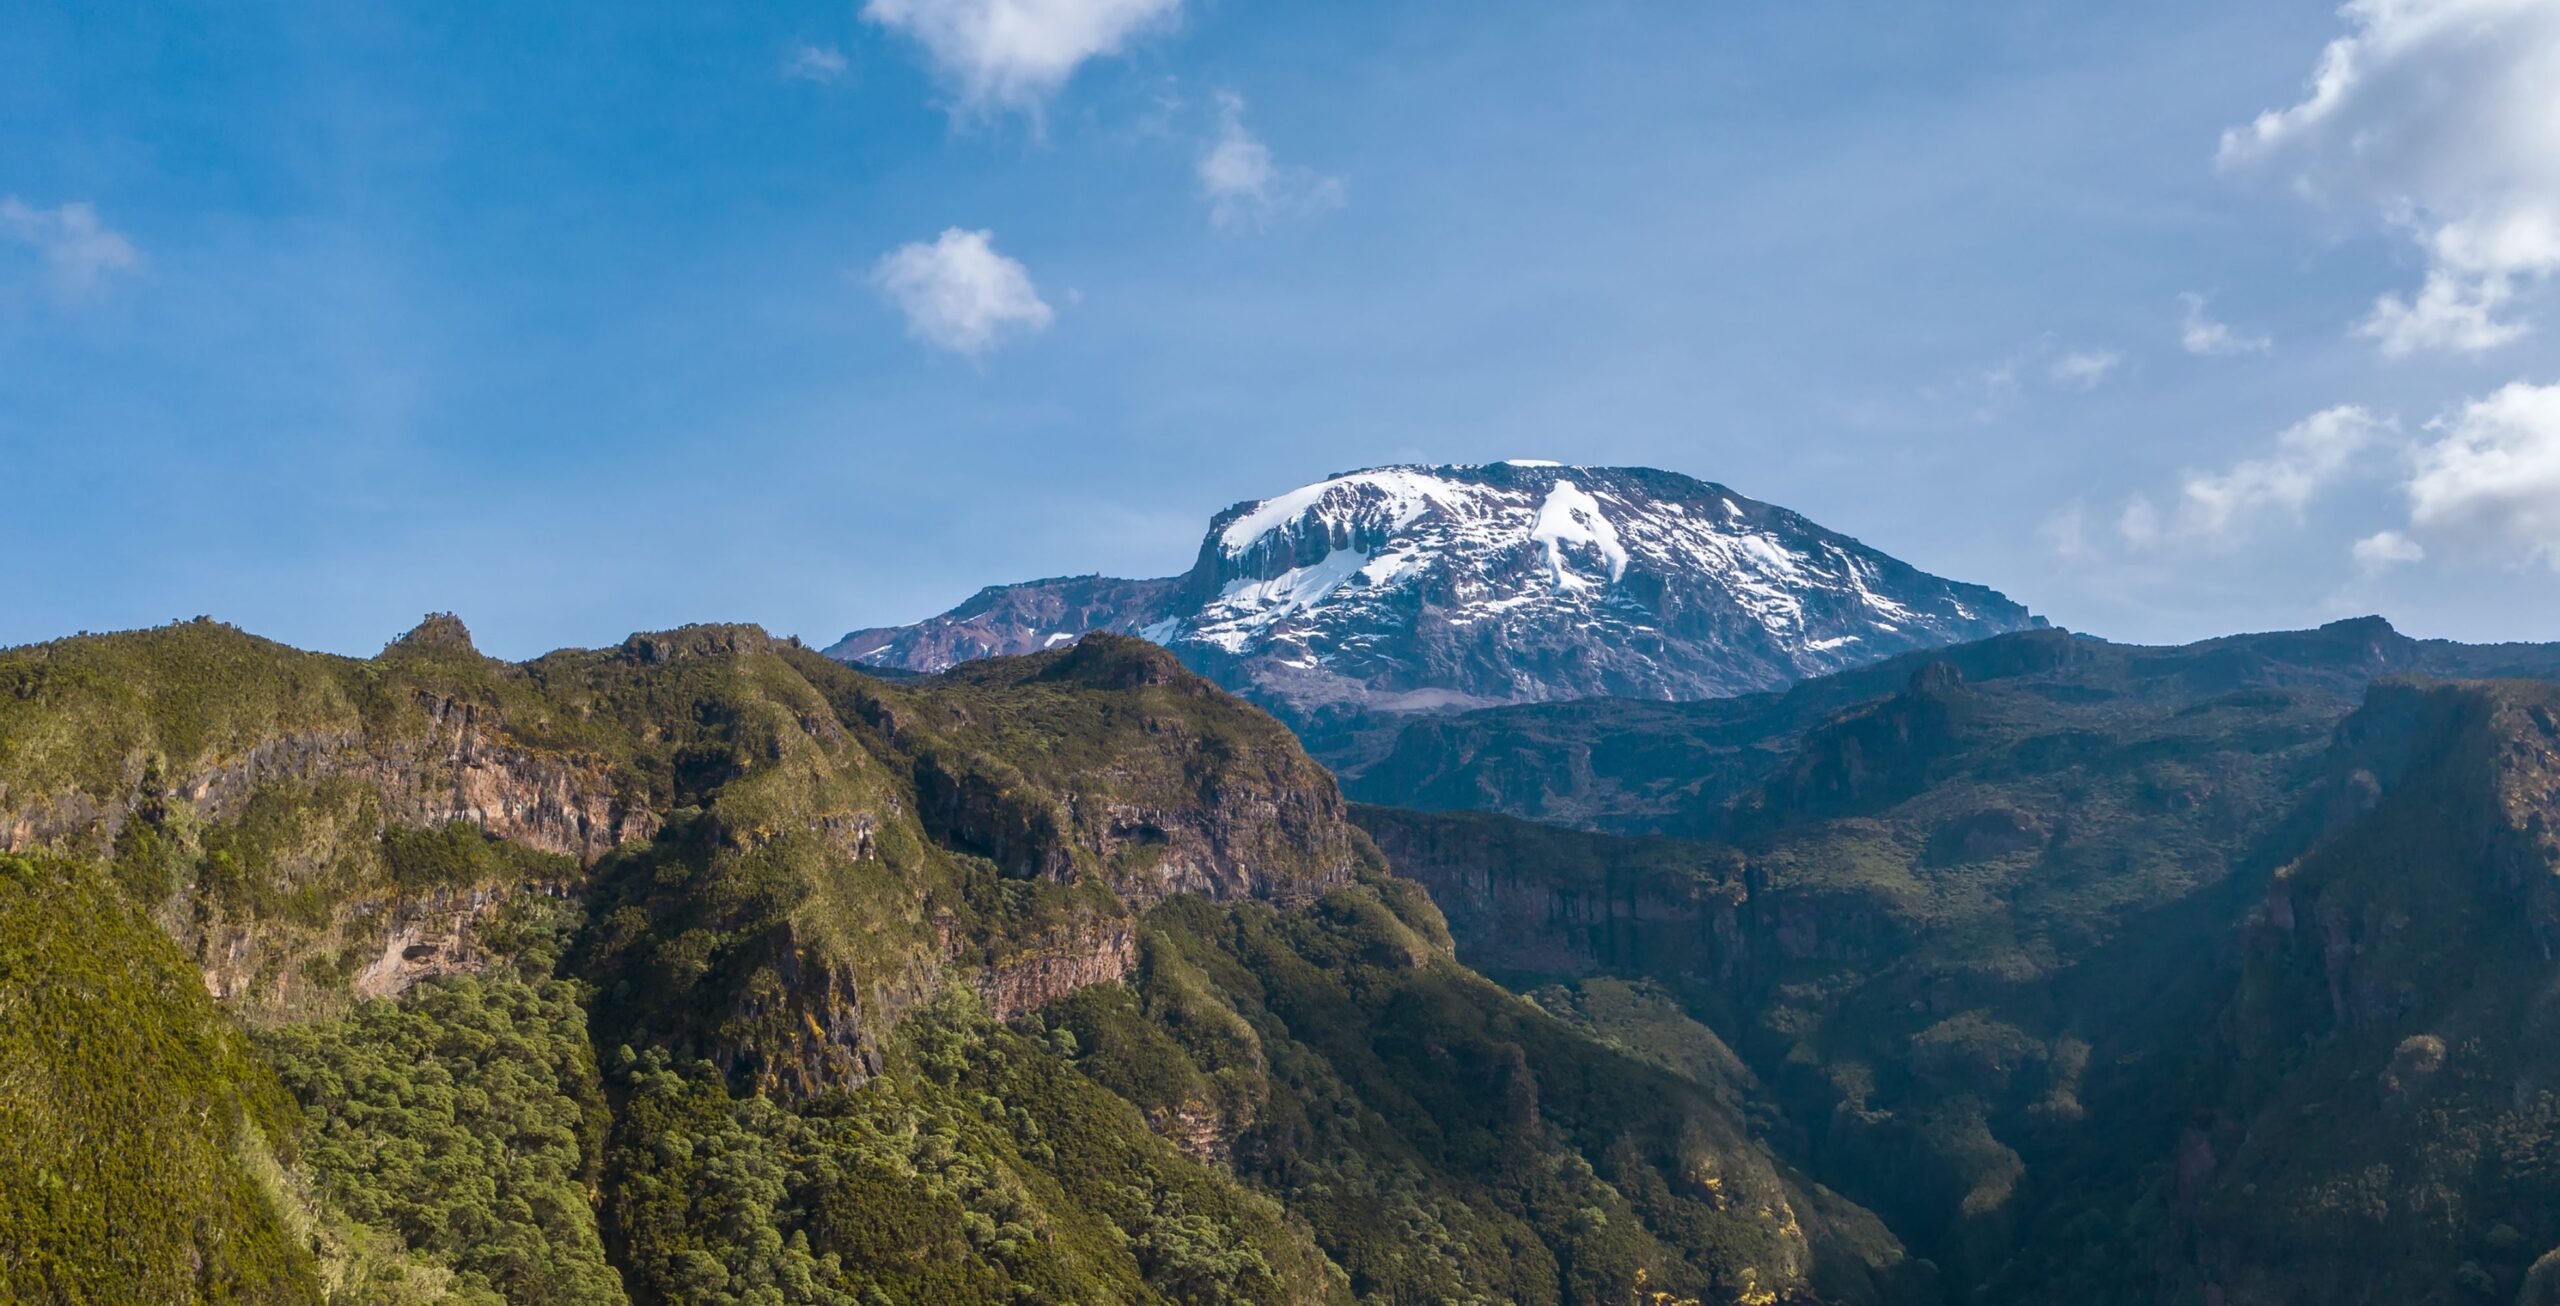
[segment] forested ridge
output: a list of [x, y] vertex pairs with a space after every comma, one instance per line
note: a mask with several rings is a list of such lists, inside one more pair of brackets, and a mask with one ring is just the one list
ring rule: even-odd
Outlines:
[[[0, 652], [0, 1129], [0, 1287], [26, 1302], [1100, 1303], [2545, 1302], [2560, 1282], [2549, 995], [2560, 991], [2560, 704], [2549, 650], [2415, 644], [2372, 622], [2151, 651], [2032, 631], [1696, 711], [1631, 710], [1605, 748], [1567, 742], [1609, 711], [1472, 714], [1413, 725], [1387, 759], [1436, 768], [1432, 791], [1552, 816], [1568, 794], [1585, 827], [1348, 803], [1282, 726], [1137, 640], [1114, 636], [922, 678], [875, 678], [748, 627], [692, 627], [514, 665], [481, 657], [447, 617], [360, 661], [298, 652], [207, 622]], [[1637, 784], [1644, 759], [1697, 770]]]
[[[369, 660], [300, 653], [207, 621], [0, 652], [0, 829], [22, 853], [0, 863], [0, 997], [15, 1055], [0, 1092], [26, 1182], [10, 1184], [6, 1291], [21, 1300], [671, 1303], [1872, 1301], [1929, 1276], [1872, 1217], [1815, 1186], [1765, 1147], [1731, 1102], [1615, 1049], [1460, 966], [1438, 910], [1351, 826], [1331, 780], [1280, 726], [1135, 640], [1107, 638], [920, 681], [880, 680], [748, 627], [694, 627], [512, 665], [479, 656], [458, 622], [438, 617]], [[142, 1206], [158, 1212], [100, 1258], [96, 1234]]]

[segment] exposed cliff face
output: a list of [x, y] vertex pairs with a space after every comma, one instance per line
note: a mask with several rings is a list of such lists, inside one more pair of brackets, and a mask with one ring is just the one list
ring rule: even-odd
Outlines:
[[486, 708], [447, 696], [419, 704], [435, 731], [426, 746], [405, 758], [370, 757], [362, 774], [382, 788], [390, 803], [392, 819], [403, 825], [430, 826], [465, 820], [492, 836], [544, 851], [572, 855], [590, 863], [629, 840], [650, 838], [658, 826], [658, 814], [633, 801], [602, 759], [536, 751], [505, 742]]
[[1786, 511], [1683, 476], [1640, 468], [1569, 467], [1523, 461], [1478, 466], [1369, 468], [1228, 509], [1213, 520], [1194, 566], [1181, 577], [1136, 582], [1084, 577], [990, 588], [949, 613], [909, 627], [853, 632], [827, 651], [861, 665], [936, 672], [970, 658], [1066, 643], [1091, 630], [1141, 634], [1176, 651], [1187, 664], [1304, 726], [1348, 716], [1605, 695], [1678, 700], [1777, 688], [1804, 676], [2042, 623], [1995, 591], [1934, 577]]
[[912, 964], [903, 974], [884, 976], [876, 968], [850, 966], [830, 949], [810, 943], [786, 926], [771, 939], [767, 964], [754, 969], [746, 983], [724, 998], [729, 1004], [712, 1037], [699, 1045], [733, 1082], [752, 1085], [757, 1092], [802, 1097], [858, 1086], [882, 1069], [884, 1041], [902, 1016], [934, 995], [945, 978], [930, 967]]
[[1872, 965], [1891, 959], [1908, 941], [1908, 931], [1884, 902], [1819, 886], [1779, 886], [1734, 849], [1671, 839], [1618, 839], [1489, 816], [1439, 817], [1375, 807], [1354, 807], [1354, 818], [1400, 874], [1424, 884], [1448, 920], [1462, 960], [1491, 974], [1526, 977], [1677, 974], [1714, 981], [1736, 999], [1764, 989], [1793, 963], [1820, 962]]
[[1232, 1167], [1235, 1137], [1252, 1122], [1248, 1119], [1231, 1119], [1213, 1104], [1193, 1099], [1187, 1102], [1158, 1130], [1187, 1155], [1200, 1162], [1224, 1168]]
[[[464, 891], [436, 891], [386, 909], [381, 949], [354, 974], [350, 987], [363, 998], [395, 998], [420, 982], [444, 976], [481, 973], [497, 959], [481, 934], [484, 923], [521, 893], [560, 898], [568, 892], [566, 884], [531, 883], [513, 886], [484, 886]], [[217, 999], [232, 996], [209, 973], [206, 987]]]
[[[1011, 878], [1038, 878], [1074, 886], [1090, 873], [1131, 904], [1144, 907], [1176, 893], [1303, 903], [1341, 881], [1359, 861], [1343, 823], [1343, 807], [1332, 787], [1310, 774], [1307, 787], [1207, 781], [1180, 802], [1127, 802], [1077, 791], [1063, 803], [934, 752], [920, 756], [915, 773], [920, 815], [936, 837], [958, 850], [986, 858]], [[1311, 875], [1301, 863], [1312, 855], [1319, 867]]]
[[527, 749], [503, 741], [494, 710], [447, 696], [420, 693], [413, 714], [395, 730], [286, 731], [258, 740], [237, 754], [171, 764], [150, 753], [127, 758], [131, 789], [104, 798], [75, 789], [10, 793], [0, 786], [0, 828], [7, 829], [9, 852], [41, 847], [107, 856], [128, 818], [140, 806], [174, 801], [186, 804], [205, 822], [235, 820], [256, 794], [282, 784], [307, 785], [340, 778], [358, 781], [379, 794], [389, 823], [425, 827], [466, 820], [492, 835], [536, 849], [594, 860], [627, 839], [648, 837], [657, 826], [654, 813], [629, 801], [601, 759]]
[[973, 982], [997, 1020], [1010, 1020], [1090, 985], [1118, 982], [1130, 974], [1137, 964], [1136, 930], [1125, 921], [1085, 930], [1065, 930], [1031, 942], [1028, 947], [981, 969]]
[[[217, 747], [172, 755], [150, 731], [137, 732], [110, 788], [0, 781], [0, 824], [7, 846], [119, 861], [150, 875], [158, 918], [197, 958], [209, 992], [261, 1017], [330, 1006], [341, 996], [391, 996], [427, 975], [474, 972], [492, 960], [475, 938], [478, 922], [518, 893], [570, 893], [575, 884], [504, 873], [479, 884], [400, 886], [381, 846], [386, 831], [463, 824], [522, 848], [591, 863], [627, 840], [647, 839], [659, 823], [605, 759], [589, 751], [534, 748], [512, 740], [498, 706], [420, 687], [392, 694], [383, 711], [244, 735]], [[468, 650], [467, 635], [437, 634], [434, 622], [393, 649]], [[218, 882], [167, 876], [171, 863], [199, 858], [221, 869]]]
[[[616, 648], [512, 666], [479, 657], [458, 622], [437, 617], [369, 663], [299, 654], [205, 624], [0, 653], [13, 744], [0, 747], [0, 829], [10, 843], [118, 861], [220, 996], [268, 1018], [401, 991], [421, 978], [489, 965], [480, 925], [523, 892], [623, 895], [634, 877], [681, 865], [700, 894], [683, 904], [645, 890], [670, 938], [599, 932], [594, 948], [642, 946], [668, 968], [648, 982], [682, 991], [700, 1052], [754, 1080], [814, 1089], [868, 1075], [901, 1012], [954, 980], [972, 983], [1008, 1014], [1126, 972], [1134, 913], [1175, 893], [1306, 903], [1375, 858], [1346, 823], [1337, 790], [1281, 728], [1136, 640], [1095, 643], [903, 688], [853, 673], [748, 626], [703, 626], [634, 635]], [[455, 829], [567, 862], [565, 879], [437, 837], [400, 845], [399, 832]], [[86, 722], [95, 746], [76, 749], [71, 722]], [[661, 829], [675, 811], [695, 813], [682, 831]]]
[[[1342, 881], [1362, 862], [1344, 819], [1344, 808], [1330, 786], [1319, 789], [1251, 785], [1232, 790], [1210, 787], [1197, 807], [1107, 804], [1098, 823], [1103, 834], [1094, 845], [1097, 855], [1151, 864], [1116, 887], [1135, 904], [1148, 905], [1176, 893], [1198, 893], [1214, 898], [1247, 898], [1293, 904], [1307, 902]], [[1297, 872], [1292, 866], [1304, 847], [1326, 868], [1314, 877]], [[1302, 845], [1291, 837], [1296, 831], [1315, 836]], [[1282, 858], [1274, 844], [1294, 844]]]
[[507, 959], [484, 937], [491, 922], [527, 898], [560, 898], [569, 891], [565, 883], [530, 881], [369, 898], [345, 903], [316, 931], [288, 931], [255, 921], [227, 921], [179, 931], [180, 939], [190, 944], [207, 993], [241, 1013], [266, 1019], [327, 1009], [343, 999], [396, 998], [420, 982], [445, 976], [479, 974]]

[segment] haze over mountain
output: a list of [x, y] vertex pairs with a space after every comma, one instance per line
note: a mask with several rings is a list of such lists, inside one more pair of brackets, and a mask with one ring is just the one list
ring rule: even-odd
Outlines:
[[975, 657], [1040, 651], [1096, 630], [1138, 634], [1172, 649], [1186, 664], [1299, 724], [1365, 711], [1401, 711], [1602, 696], [1692, 700], [1768, 689], [1895, 654], [2044, 624], [1998, 591], [1933, 576], [1788, 510], [1674, 472], [1515, 460], [1480, 465], [1390, 466], [1346, 473], [1217, 513], [1189, 572], [1162, 579], [1064, 578], [988, 587], [954, 610], [914, 625], [853, 631], [825, 651], [859, 665], [934, 673]]

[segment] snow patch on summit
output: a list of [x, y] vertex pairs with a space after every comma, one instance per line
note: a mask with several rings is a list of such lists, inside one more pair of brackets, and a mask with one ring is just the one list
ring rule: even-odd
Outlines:
[[1316, 606], [1371, 563], [1369, 555], [1354, 549], [1336, 549], [1314, 564], [1296, 568], [1268, 580], [1238, 580], [1229, 582], [1203, 612], [1199, 627], [1200, 637], [1230, 652], [1242, 652], [1257, 633], [1290, 614]]
[[1228, 557], [1241, 555], [1267, 534], [1298, 519], [1319, 506], [1357, 509], [1368, 496], [1362, 491], [1373, 493], [1385, 507], [1390, 530], [1403, 530], [1432, 507], [1461, 493], [1446, 481], [1423, 472], [1398, 467], [1349, 474], [1312, 484], [1264, 501], [1228, 525], [1220, 534], [1220, 542]]
[[1570, 571], [1564, 560], [1562, 546], [1569, 543], [1596, 547], [1608, 564], [1610, 584], [1622, 580], [1628, 564], [1628, 554], [1620, 541], [1616, 527], [1602, 511], [1597, 501], [1571, 480], [1557, 479], [1539, 510], [1529, 538], [1545, 548], [1550, 574], [1559, 590], [1585, 587], [1592, 583]]

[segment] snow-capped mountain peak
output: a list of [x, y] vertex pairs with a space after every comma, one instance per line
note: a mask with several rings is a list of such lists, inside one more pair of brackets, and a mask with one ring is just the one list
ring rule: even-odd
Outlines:
[[[1478, 465], [1380, 467], [1344, 473], [1218, 514], [1189, 573], [1153, 583], [1077, 579], [988, 592], [952, 614], [912, 627], [855, 633], [830, 651], [856, 662], [930, 670], [972, 653], [1029, 651], [1094, 628], [1134, 631], [1167, 646], [1215, 678], [1298, 717], [1340, 708], [1394, 708], [1610, 694], [1687, 698], [1763, 689], [1917, 647], [1974, 639], [2036, 622], [1996, 591], [1935, 578], [1790, 512], [1684, 476], [1641, 468], [1583, 467], [1526, 459]], [[1121, 601], [1093, 601], [1099, 586]]]
[[1228, 556], [1240, 556], [1273, 532], [1310, 518], [1327, 523], [1357, 523], [1399, 530], [1438, 504], [1462, 498], [1450, 483], [1413, 468], [1383, 468], [1340, 475], [1255, 504], [1220, 530], [1219, 538]]

